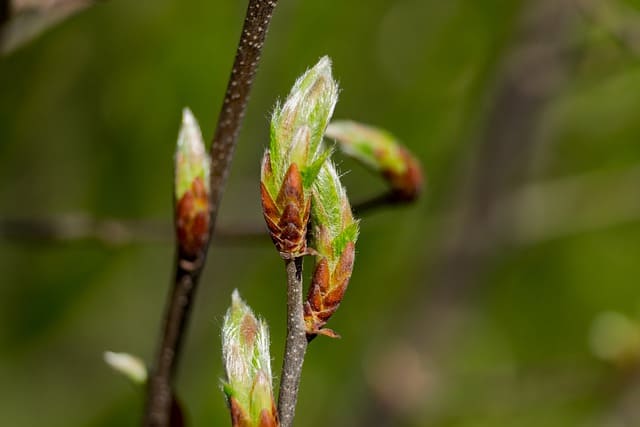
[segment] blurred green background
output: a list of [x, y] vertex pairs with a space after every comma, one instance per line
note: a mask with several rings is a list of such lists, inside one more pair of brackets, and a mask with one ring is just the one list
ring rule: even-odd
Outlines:
[[[505, 69], [519, 58], [523, 18], [538, 1], [492, 0], [390, 0], [322, 1], [280, 0], [268, 37], [219, 218], [219, 228], [262, 224], [258, 192], [259, 161], [268, 141], [268, 117], [276, 99], [284, 97], [297, 76], [324, 54], [331, 56], [342, 91], [335, 115], [381, 126], [394, 132], [422, 161], [428, 178], [427, 191], [416, 205], [373, 212], [363, 217], [355, 269], [347, 297], [329, 325], [342, 335], [342, 340], [319, 338], [311, 344], [305, 363], [296, 426], [404, 425], [409, 426], [640, 426], [640, 380], [636, 361], [640, 352], [640, 37], [640, 1], [575, 1], [562, 24], [565, 39], [548, 69], [543, 54], [522, 81], [557, 77], [559, 61], [564, 76], [532, 114], [532, 127], [519, 134], [511, 116], [495, 113]], [[46, 219], [77, 215], [168, 223], [172, 217], [172, 158], [183, 106], [191, 107], [208, 139], [213, 133], [246, 7], [246, 1], [109, 0], [71, 17], [13, 53], [0, 57], [0, 218]], [[3, 426], [125, 426], [139, 424], [143, 396], [101, 361], [104, 350], [125, 351], [152, 360], [172, 268], [173, 245], [169, 237], [107, 243], [93, 239], [39, 239], [5, 231], [0, 244], [0, 411]], [[234, 287], [271, 325], [274, 372], [279, 372], [285, 332], [285, 278], [282, 264], [266, 236], [250, 243], [214, 243], [198, 296], [179, 374], [179, 390], [193, 426], [228, 425], [228, 414], [218, 381], [222, 374], [218, 328]], [[517, 221], [497, 221], [498, 240], [470, 267], [463, 249], [466, 236], [458, 237], [458, 252], [447, 252], [450, 237], [467, 231], [456, 212], [473, 190], [473, 171], [488, 137], [514, 125], [517, 132], [508, 139], [517, 154], [522, 140], [533, 140], [524, 160], [508, 157], [490, 167], [528, 170], [526, 178], [505, 183], [517, 196]], [[351, 200], [360, 201], [384, 191], [384, 183], [348, 159], [339, 158]], [[451, 296], [438, 282], [443, 263], [470, 276]]]

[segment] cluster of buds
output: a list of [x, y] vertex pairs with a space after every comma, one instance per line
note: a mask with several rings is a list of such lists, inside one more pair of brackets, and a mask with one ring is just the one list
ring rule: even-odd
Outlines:
[[390, 185], [393, 196], [397, 199], [403, 201], [413, 201], [418, 197], [422, 189], [423, 176], [419, 162], [395, 137], [386, 131], [366, 125], [351, 121], [337, 121], [331, 123], [326, 130], [326, 136], [336, 140], [343, 151], [356, 159], [377, 173], [381, 174]]
[[[358, 228], [346, 195], [334, 166], [328, 159], [332, 151], [323, 145], [323, 137], [337, 100], [338, 87], [331, 74], [331, 61], [324, 56], [315, 66], [304, 73], [295, 83], [284, 104], [276, 106], [272, 119], [270, 145], [263, 158], [261, 180], [261, 196], [264, 216], [273, 242], [283, 258], [290, 258], [312, 253], [316, 254], [316, 265], [304, 310], [305, 324], [308, 336], [322, 335], [337, 336], [332, 330], [323, 328], [342, 300], [352, 272]], [[307, 240], [310, 236], [312, 250], [307, 247]], [[310, 223], [312, 227], [311, 234], [307, 229]]]
[[263, 158], [261, 172], [261, 198], [264, 217], [276, 248], [285, 259], [304, 255], [307, 251], [306, 242], [307, 228], [311, 207], [311, 195], [313, 184], [330, 151], [323, 148], [322, 139], [336, 103], [338, 94], [338, 87], [331, 74], [331, 63], [328, 57], [323, 57], [315, 66], [307, 71], [297, 80], [283, 105], [276, 105], [271, 122], [270, 145]]
[[338, 337], [332, 329], [323, 328], [342, 300], [351, 276], [355, 257], [355, 244], [358, 234], [358, 223], [354, 218], [345, 190], [341, 183], [334, 165], [327, 161], [323, 166], [314, 185], [312, 208], [313, 242], [316, 252], [316, 264], [304, 309], [304, 318], [308, 337], [320, 334], [332, 337]]
[[206, 151], [200, 129], [190, 109], [184, 108], [182, 126], [179, 134], [175, 159], [175, 220], [178, 245], [181, 255], [193, 259], [199, 258], [205, 249], [209, 239], [210, 219], [210, 207], [209, 203], [210, 191], [209, 177], [210, 173], [210, 159]]
[[272, 378], [269, 348], [269, 332], [266, 323], [261, 319], [257, 319], [250, 308], [240, 297], [236, 289], [232, 296], [232, 303], [225, 316], [222, 329], [222, 338], [223, 360], [226, 374], [226, 378], [223, 384], [223, 390], [227, 397], [230, 410], [233, 427], [278, 427], [279, 423], [272, 391]]

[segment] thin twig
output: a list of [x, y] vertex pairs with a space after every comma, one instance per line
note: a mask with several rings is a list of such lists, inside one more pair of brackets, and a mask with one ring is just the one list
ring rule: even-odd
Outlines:
[[[25, 217], [0, 217], [0, 239], [26, 241], [62, 242], [90, 240], [109, 246], [123, 246], [136, 243], [173, 243], [175, 232], [171, 223], [167, 221], [147, 219], [105, 218], [93, 217], [86, 213], [70, 213], [57, 216], [33, 218]], [[269, 243], [267, 230], [263, 223], [236, 225], [222, 224], [215, 228], [213, 245], [239, 245], [253, 243]], [[397, 198], [391, 193], [384, 193], [353, 205], [353, 213], [361, 217], [384, 208], [400, 207], [410, 203]]]
[[[599, 230], [640, 221], [640, 165], [636, 164], [622, 170], [606, 171], [598, 170], [560, 178], [530, 182], [496, 200], [489, 219], [490, 228], [500, 227], [506, 223], [512, 224], [509, 233], [504, 236], [505, 244], [513, 247], [528, 246], [555, 239]], [[122, 246], [132, 244], [168, 244], [174, 240], [174, 233], [169, 222], [146, 219], [94, 218], [82, 213], [43, 218], [0, 217], [0, 240], [23, 242], [58, 242], [93, 241], [109, 246]], [[270, 244], [264, 223], [238, 225], [222, 224], [215, 231], [213, 245]], [[382, 195], [355, 206], [354, 210], [361, 216], [388, 205], [377, 204], [386, 196]], [[460, 218], [460, 211], [455, 209], [451, 211], [435, 212], [435, 221], [445, 224], [448, 218]], [[592, 200], [606, 200], [606, 203], [591, 203]]]
[[291, 427], [293, 423], [302, 368], [307, 345], [307, 341], [303, 313], [302, 257], [285, 261], [287, 276], [287, 335], [278, 401], [278, 411], [282, 427]]
[[[63, 242], [88, 241], [97, 242], [109, 247], [117, 247], [135, 244], [169, 244], [175, 241], [175, 232], [170, 222], [160, 220], [142, 219], [106, 218], [97, 218], [81, 213], [42, 218], [0, 217], [0, 240], [6, 240], [24, 242]], [[213, 245], [237, 245], [269, 242], [264, 224], [238, 224], [238, 225], [224, 224], [218, 227], [214, 234]]]
[[352, 210], [355, 216], [361, 217], [365, 215], [384, 208], [398, 207], [406, 205], [413, 202], [408, 202], [399, 198], [392, 192], [386, 192], [362, 201], [352, 206]]
[[[211, 235], [215, 229], [215, 224], [238, 136], [266, 35], [277, 0], [249, 0], [248, 6], [242, 31], [221, 111], [218, 118], [216, 130], [211, 147], [211, 193], [210, 202], [211, 222]], [[182, 341], [200, 275], [206, 259], [206, 248], [196, 260], [186, 259], [177, 251], [174, 285], [169, 295], [160, 343], [153, 370], [150, 376], [144, 422], [144, 426], [164, 427], [168, 426], [173, 382], [180, 354]]]

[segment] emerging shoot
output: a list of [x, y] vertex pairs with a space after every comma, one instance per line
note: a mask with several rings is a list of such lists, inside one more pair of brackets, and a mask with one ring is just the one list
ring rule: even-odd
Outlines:
[[340, 305], [352, 274], [355, 254], [355, 244], [358, 234], [358, 221], [354, 219], [346, 193], [335, 167], [331, 162], [327, 162], [323, 166], [314, 185], [312, 207], [312, 227], [313, 245], [317, 253], [316, 264], [304, 309], [304, 314], [307, 336], [321, 334], [337, 338], [334, 331], [322, 328]]
[[186, 257], [194, 259], [199, 257], [205, 249], [209, 238], [210, 207], [209, 203], [210, 191], [209, 185], [210, 159], [206, 151], [201, 132], [195, 118], [189, 109], [184, 108], [182, 124], [178, 139], [175, 160], [175, 212], [176, 230], [179, 248]]
[[223, 389], [228, 400], [233, 427], [274, 427], [279, 426], [272, 390], [272, 378], [269, 349], [269, 333], [267, 324], [261, 319], [257, 319], [251, 309], [240, 297], [237, 290], [232, 294], [232, 303], [225, 316], [222, 329], [223, 361], [227, 378], [223, 383]]
[[387, 181], [391, 187], [392, 193], [397, 199], [404, 201], [413, 201], [419, 196], [423, 185], [423, 174], [419, 162], [397, 139], [387, 131], [352, 121], [334, 121], [327, 127], [326, 136], [336, 140], [342, 150], [348, 155], [356, 159], [375, 172], [381, 174]]
[[312, 68], [307, 71], [297, 80], [283, 105], [276, 105], [271, 122], [271, 132], [269, 149], [265, 152], [262, 163], [261, 180], [261, 197], [264, 217], [276, 248], [284, 258], [293, 258], [306, 254], [306, 238], [311, 202], [311, 188], [323, 164], [331, 152], [323, 149], [322, 140], [325, 130], [337, 101], [338, 87], [331, 74], [331, 61], [325, 56]]

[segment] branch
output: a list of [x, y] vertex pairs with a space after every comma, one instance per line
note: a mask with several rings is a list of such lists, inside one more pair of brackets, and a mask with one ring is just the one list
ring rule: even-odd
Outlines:
[[[490, 228], [494, 229], [508, 223], [512, 225], [504, 242], [511, 246], [528, 246], [555, 239], [599, 230], [640, 221], [640, 190], [637, 185], [640, 180], [640, 165], [636, 164], [626, 169], [608, 172], [594, 171], [572, 176], [534, 182], [526, 184], [495, 202], [496, 207], [491, 210]], [[40, 241], [63, 242], [82, 240], [94, 241], [110, 246], [120, 246], [139, 243], [151, 243], [166, 244], [174, 240], [170, 223], [161, 221], [112, 218], [100, 219], [81, 214], [67, 214], [58, 217], [42, 218], [0, 217], [0, 239], [20, 241]], [[215, 231], [213, 243], [222, 245], [267, 244], [269, 240], [263, 224], [246, 224], [242, 225], [222, 225]], [[354, 212], [361, 216], [381, 208], [401, 205], [384, 203], [389, 195], [381, 195], [354, 206]], [[436, 221], [445, 223], [447, 218], [460, 217], [460, 212], [455, 210], [436, 213]], [[597, 199], [600, 203], [591, 203]]]
[[291, 427], [293, 423], [302, 368], [307, 345], [307, 340], [303, 314], [302, 256], [293, 259], [285, 260], [287, 276], [287, 334], [278, 403], [278, 411], [282, 427]]
[[385, 208], [389, 208], [400, 207], [412, 204], [416, 201], [411, 199], [411, 201], [398, 197], [398, 195], [391, 191], [389, 191], [362, 201], [353, 205], [352, 210], [354, 215], [358, 217], [362, 217], [366, 215]]
[[[216, 130], [211, 147], [211, 163], [210, 234], [214, 232], [215, 224], [238, 136], [266, 35], [277, 0], [249, 0], [248, 6], [242, 31], [221, 111], [218, 118]], [[206, 259], [206, 249], [194, 260], [185, 258], [180, 251], [176, 251], [175, 281], [168, 298], [163, 330], [153, 370], [150, 376], [144, 421], [143, 426], [164, 427], [168, 426], [172, 392], [172, 384], [181, 351], [182, 340], [202, 269]]]
[[[96, 241], [108, 246], [123, 246], [139, 243], [168, 243], [174, 241], [174, 229], [168, 221], [146, 219], [106, 218], [97, 218], [85, 213], [72, 213], [52, 217], [36, 218], [14, 217], [0, 217], [0, 239], [26, 241], [66, 242], [84, 240]], [[235, 225], [223, 224], [216, 228], [213, 234], [213, 245], [235, 245], [264, 243], [269, 242], [264, 224], [241, 224]], [[400, 199], [391, 192], [387, 192], [353, 205], [353, 213], [357, 216], [361, 217], [382, 209], [406, 206], [412, 202]]]
[[[435, 254], [429, 274], [423, 281], [431, 286], [420, 289], [413, 297], [414, 310], [404, 319], [393, 323], [396, 330], [408, 330], [409, 339], [420, 354], [428, 353], [432, 358], [449, 348], [449, 341], [464, 318], [465, 304], [478, 285], [490, 258], [504, 242], [512, 224], [506, 223], [495, 225], [493, 220], [497, 203], [526, 180], [532, 157], [540, 140], [536, 132], [544, 111], [566, 80], [572, 65], [565, 48], [575, 20], [571, 6], [575, 0], [546, 0], [527, 3], [518, 42], [508, 56], [493, 97], [493, 102], [473, 160], [473, 167], [458, 191], [459, 199], [455, 210], [459, 215]], [[386, 401], [378, 394], [361, 415], [360, 425], [389, 426], [403, 424], [403, 418], [409, 413], [403, 405], [403, 395], [398, 392], [393, 401]]]
[[[68, 242], [81, 241], [94, 241], [107, 246], [116, 247], [139, 243], [168, 244], [175, 240], [173, 227], [168, 221], [144, 219], [139, 220], [118, 218], [96, 218], [81, 214], [66, 214], [54, 217], [42, 218], [31, 218], [9, 217], [0, 218], [0, 239], [20, 241]], [[260, 243], [269, 241], [263, 224], [245, 224], [243, 225], [223, 225], [216, 230], [213, 243], [220, 245], [235, 245]]]

